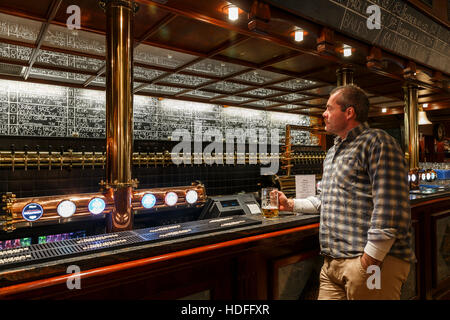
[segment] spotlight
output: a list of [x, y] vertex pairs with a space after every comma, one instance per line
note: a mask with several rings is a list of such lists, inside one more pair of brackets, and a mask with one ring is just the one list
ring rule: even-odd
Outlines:
[[238, 19], [239, 17], [239, 11], [238, 7], [234, 6], [235, 5], [230, 5], [228, 8], [228, 19], [232, 21], [234, 21]]
[[61, 202], [60, 202], [58, 206], [57, 207], [57, 212], [61, 217], [66, 218], [71, 217], [76, 211], [76, 207], [75, 203], [69, 200], [65, 200]]
[[348, 57], [352, 55], [352, 47], [348, 45], [344, 44], [343, 47], [343, 55], [344, 57]]
[[296, 42], [300, 42], [303, 41], [304, 37], [304, 33], [302, 29], [297, 29], [299, 30], [296, 30], [294, 34], [294, 38]]

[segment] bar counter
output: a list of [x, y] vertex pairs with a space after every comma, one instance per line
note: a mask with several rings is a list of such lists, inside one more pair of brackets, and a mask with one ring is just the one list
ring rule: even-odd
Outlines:
[[[261, 287], [261, 277], [266, 277], [270, 267], [267, 263], [272, 264], [272, 268], [278, 268], [277, 263], [287, 258], [301, 260], [311, 258], [317, 259], [318, 251], [318, 237], [319, 215], [297, 215], [281, 213], [278, 219], [265, 219], [257, 215], [250, 217], [260, 223], [252, 226], [230, 229], [223, 231], [190, 236], [164, 241], [58, 260], [0, 271], [0, 299], [28, 298], [35, 299], [66, 299], [70, 298], [93, 299], [97, 298], [158, 299], [174, 299], [207, 291], [211, 299], [229, 298], [238, 299], [258, 298], [269, 299], [275, 297], [267, 295], [266, 280]], [[67, 272], [67, 268], [72, 265], [79, 266], [81, 290], [69, 290], [66, 284], [72, 274]], [[277, 289], [268, 291], [277, 292]], [[127, 294], [122, 294], [125, 289]]]
[[[282, 213], [278, 219], [265, 219], [256, 214], [249, 217], [259, 224], [172, 239], [62, 259], [0, 271], [0, 299], [7, 299], [115, 299], [177, 299], [181, 298], [204, 299], [316, 299], [318, 290], [318, 275], [322, 262], [319, 250], [318, 238], [319, 216]], [[413, 244], [417, 259], [402, 290], [402, 299], [449, 299], [450, 292], [450, 188], [434, 188], [432, 192], [426, 187], [411, 193]], [[74, 265], [79, 267], [81, 289], [68, 289], [67, 283], [71, 281], [73, 274], [67, 272], [67, 268]]]
[[[415, 277], [415, 290], [417, 299], [450, 299], [450, 188], [449, 181], [445, 180], [431, 186], [421, 186], [420, 190], [410, 192], [411, 209], [413, 232], [413, 246], [415, 250], [417, 261], [415, 268], [411, 268], [410, 278]], [[412, 279], [409, 279], [412, 287]]]

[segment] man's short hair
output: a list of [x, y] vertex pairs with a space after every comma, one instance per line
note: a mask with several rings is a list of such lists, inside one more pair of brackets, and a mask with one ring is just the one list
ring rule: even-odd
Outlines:
[[337, 87], [330, 92], [330, 96], [338, 92], [341, 93], [336, 100], [337, 104], [341, 106], [341, 110], [344, 111], [349, 107], [353, 107], [355, 111], [356, 116], [356, 120], [362, 123], [368, 120], [369, 104], [369, 100], [366, 94], [362, 89], [355, 85], [351, 84]]

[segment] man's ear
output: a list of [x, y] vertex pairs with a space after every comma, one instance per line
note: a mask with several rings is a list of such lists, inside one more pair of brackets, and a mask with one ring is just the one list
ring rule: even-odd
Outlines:
[[355, 110], [353, 106], [351, 106], [346, 109], [346, 116], [348, 120], [353, 119], [351, 118], [356, 118], [356, 114]]

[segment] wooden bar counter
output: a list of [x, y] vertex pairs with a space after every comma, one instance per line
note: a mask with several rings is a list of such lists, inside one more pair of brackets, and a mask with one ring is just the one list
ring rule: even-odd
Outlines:
[[450, 191], [447, 187], [445, 190], [439, 191], [431, 194], [411, 195], [411, 207], [414, 245], [417, 259], [418, 261], [415, 270], [411, 269], [410, 278], [415, 275], [416, 287], [416, 298], [423, 299], [450, 299]]
[[[254, 216], [261, 224], [125, 248], [0, 271], [0, 299], [211, 299], [215, 300], [226, 299], [244, 300], [261, 299], [316, 299], [318, 290], [318, 275], [323, 260], [319, 253], [318, 233], [319, 217], [315, 215], [281, 215], [279, 219], [269, 220]], [[417, 259], [402, 290], [402, 299], [450, 299], [450, 189], [431, 194], [411, 194], [413, 244]], [[67, 272], [69, 266], [79, 266], [80, 289], [69, 289], [67, 284], [74, 281], [73, 274]]]
[[[258, 225], [193, 236], [65, 259], [0, 271], [0, 299], [175, 299], [187, 297], [214, 299], [275, 299], [281, 290], [276, 283], [279, 277], [278, 270], [287, 264], [308, 260], [310, 272], [312, 269], [311, 260], [316, 261], [318, 256], [318, 235], [319, 217], [311, 215], [287, 215], [273, 220], [266, 220], [258, 216], [253, 218], [263, 221]], [[73, 273], [67, 273], [68, 267], [74, 265], [80, 268], [80, 289], [68, 289], [67, 283], [73, 281]]]

